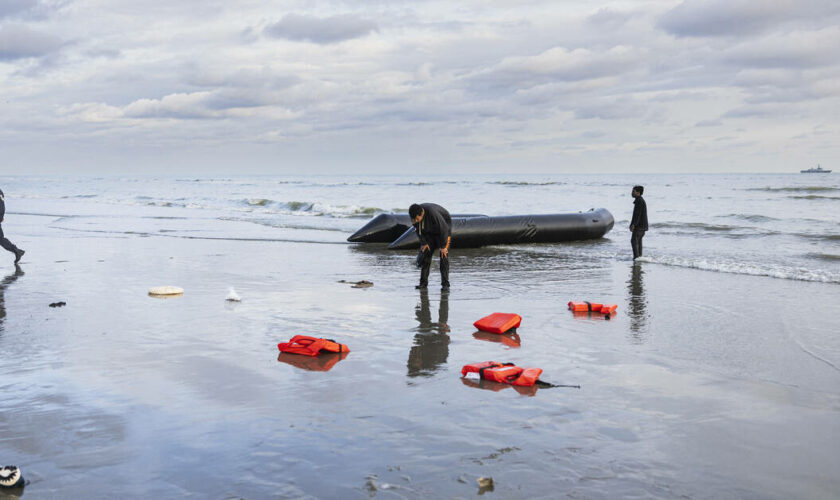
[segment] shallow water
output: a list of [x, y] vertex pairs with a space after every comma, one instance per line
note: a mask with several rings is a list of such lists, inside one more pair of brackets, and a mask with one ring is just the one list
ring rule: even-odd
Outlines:
[[[13, 213], [62, 215], [51, 226], [66, 232], [94, 234], [98, 231], [194, 238], [227, 238], [341, 243], [370, 217], [383, 211], [405, 211], [412, 201], [437, 201], [454, 212], [494, 215], [577, 212], [600, 206], [611, 211], [617, 222], [606, 244], [597, 249], [597, 257], [608, 260], [626, 257], [629, 217], [632, 212], [631, 186], [645, 184], [652, 231], [645, 240], [647, 257], [658, 264], [723, 272], [840, 284], [840, 175], [767, 174], [710, 175], [662, 174], [656, 175], [595, 175], [379, 176], [239, 177], [208, 179], [161, 177], [50, 178], [38, 177], [0, 177]], [[594, 249], [585, 246], [576, 258], [591, 256]], [[116, 221], [133, 219], [127, 227]]]
[[[498, 497], [829, 498], [839, 490], [840, 339], [835, 335], [840, 293], [836, 283], [705, 270], [659, 262], [672, 235], [649, 232], [651, 259], [633, 265], [622, 225], [602, 240], [564, 245], [515, 246], [453, 251], [451, 293], [438, 291], [435, 268], [428, 293], [416, 291], [412, 252], [386, 252], [383, 246], [347, 245], [341, 240], [367, 219], [287, 215], [291, 218], [328, 219], [348, 232], [276, 227], [211, 216], [201, 209], [108, 205], [109, 211], [89, 202], [17, 199], [6, 203], [31, 203], [27, 213], [53, 213], [51, 217], [11, 213], [3, 227], [9, 237], [28, 251], [20, 272], [6, 264], [0, 298], [0, 461], [21, 465], [28, 482], [25, 498], [201, 497], [368, 498], [471, 497], [479, 493], [477, 477], [493, 476]], [[544, 368], [543, 380], [582, 387], [540, 389], [529, 395], [506, 386], [473, 387], [459, 378], [461, 365], [491, 359]], [[350, 346], [349, 356], [312, 365], [279, 362], [276, 344], [298, 333], [329, 337]], [[522, 314], [518, 346], [475, 337], [474, 320], [496, 311]], [[594, 299], [619, 304], [618, 316], [609, 320], [571, 315], [564, 305], [571, 299]], [[145, 295], [148, 287], [166, 284], [184, 287], [184, 297], [158, 300]], [[674, 251], [699, 252], [702, 240], [719, 236], [695, 236]], [[836, 262], [828, 261], [807, 269], [829, 277]], [[373, 280], [373, 288], [354, 289], [341, 281]], [[242, 303], [224, 302], [230, 286], [242, 296]], [[528, 190], [528, 186], [489, 185], [491, 189]], [[741, 254], [742, 248], [722, 248], [722, 254]], [[47, 307], [60, 299], [68, 303], [62, 308]]]

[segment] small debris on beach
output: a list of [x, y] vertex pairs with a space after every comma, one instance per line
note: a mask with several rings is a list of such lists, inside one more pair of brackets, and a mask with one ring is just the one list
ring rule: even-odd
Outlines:
[[368, 288], [374, 286], [373, 282], [367, 280], [363, 280], [354, 282], [344, 280], [340, 280], [339, 283], [343, 283], [352, 284], [351, 288]]
[[5, 488], [13, 488], [24, 485], [24, 480], [21, 471], [17, 466], [0, 466], [0, 487]]
[[490, 492], [494, 491], [494, 481], [492, 477], [479, 477], [477, 481], [479, 486], [478, 494], [481, 495], [488, 491]]
[[51, 303], [50, 302], [49, 307], [54, 308], [58, 307], [62, 307], [66, 305], [66, 302], [62, 301], [58, 302]]
[[184, 293], [184, 289], [179, 287], [173, 286], [160, 286], [149, 289], [148, 293], [150, 296], [157, 297], [179, 296]]
[[365, 486], [371, 497], [375, 496], [376, 492], [380, 489], [377, 481], [379, 476], [372, 474], [367, 476]]
[[226, 298], [226, 301], [235, 302], [241, 302], [241, 298], [234, 289], [234, 288], [231, 287], [228, 294]]

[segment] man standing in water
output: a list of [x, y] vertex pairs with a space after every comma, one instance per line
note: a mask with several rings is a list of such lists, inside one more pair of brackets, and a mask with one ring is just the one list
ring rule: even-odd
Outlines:
[[15, 254], [15, 263], [19, 262], [25, 251], [18, 248], [5, 237], [2, 228], [2, 223], [4, 219], [5, 210], [4, 195], [1, 189], [0, 192], [0, 246], [5, 249]]
[[451, 241], [451, 217], [448, 211], [439, 205], [431, 203], [423, 203], [421, 204], [412, 204], [409, 209], [409, 215], [420, 241], [422, 257], [419, 262], [421, 270], [420, 284], [415, 288], [422, 289], [428, 288], [428, 280], [434, 250], [439, 250], [440, 258], [441, 288], [446, 289], [450, 288], [449, 277], [449, 268], [448, 253]]
[[648, 229], [648, 221], [647, 216], [646, 203], [642, 196], [645, 187], [637, 185], [632, 189], [632, 196], [634, 199], [634, 209], [629, 228], [632, 234], [631, 239], [631, 244], [633, 252], [633, 260], [642, 256], [642, 239], [645, 233]]

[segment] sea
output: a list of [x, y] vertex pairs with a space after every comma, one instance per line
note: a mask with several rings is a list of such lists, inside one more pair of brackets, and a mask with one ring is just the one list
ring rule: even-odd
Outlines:
[[840, 284], [840, 175], [760, 174], [712, 175], [685, 174], [607, 175], [493, 175], [400, 176], [166, 177], [145, 176], [91, 177], [0, 177], [8, 202], [8, 214], [60, 215], [51, 227], [73, 234], [120, 233], [177, 238], [209, 238], [345, 244], [347, 236], [379, 213], [405, 213], [413, 202], [436, 202], [454, 213], [477, 213], [492, 216], [531, 214], [572, 213], [605, 207], [615, 216], [615, 226], [605, 239], [586, 246], [536, 246], [543, 252], [605, 260], [628, 259], [629, 220], [633, 207], [630, 191], [635, 184], [644, 185], [651, 229], [644, 240], [645, 260], [660, 265], [693, 268], [708, 271]]
[[[579, 174], [212, 176], [210, 175], [0, 176], [6, 207], [4, 234], [27, 253], [16, 267], [9, 252], [0, 252], [0, 463], [20, 466], [26, 488], [0, 492], [0, 499], [11, 498], [423, 498], [770, 498], [838, 498], [840, 478], [840, 176], [797, 174]], [[572, 213], [603, 207], [613, 213], [615, 226], [600, 239], [554, 244], [503, 245], [450, 251], [452, 289], [441, 291], [435, 262], [428, 290], [417, 290], [416, 251], [389, 251], [386, 244], [350, 244], [346, 238], [379, 213], [405, 213], [414, 202], [435, 202], [455, 213], [502, 215]], [[543, 369], [541, 379], [555, 387], [523, 388], [462, 378], [463, 365], [490, 360]], [[349, 354], [308, 357], [279, 354], [277, 344], [299, 334], [332, 339], [349, 347]], [[635, 185], [643, 185], [650, 225], [642, 258], [632, 261], [629, 226]], [[494, 312], [515, 313], [523, 319], [517, 331], [503, 336], [478, 332], [472, 323]], [[616, 315], [572, 314], [566, 305], [574, 299], [616, 304]], [[184, 294], [166, 300], [149, 296], [149, 288], [169, 285], [184, 288]]]

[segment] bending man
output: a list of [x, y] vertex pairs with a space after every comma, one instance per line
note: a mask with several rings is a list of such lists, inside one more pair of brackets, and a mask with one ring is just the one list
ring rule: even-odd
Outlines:
[[422, 257], [420, 261], [421, 272], [420, 283], [416, 288], [423, 289], [428, 287], [428, 280], [434, 250], [439, 250], [440, 258], [441, 287], [447, 290], [450, 286], [449, 279], [449, 266], [448, 253], [451, 241], [451, 217], [448, 211], [439, 205], [431, 203], [423, 203], [421, 204], [412, 204], [409, 209], [409, 215], [420, 241]]

